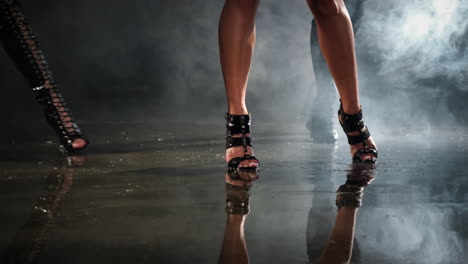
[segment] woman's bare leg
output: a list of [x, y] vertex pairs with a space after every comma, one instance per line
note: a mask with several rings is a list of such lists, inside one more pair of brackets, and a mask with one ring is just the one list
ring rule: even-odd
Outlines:
[[[316, 20], [320, 47], [323, 55], [326, 61], [330, 72], [338, 89], [342, 102], [345, 113], [350, 114], [356, 114], [360, 109], [357, 69], [354, 44], [354, 35], [351, 21], [343, 0], [306, 0]], [[364, 148], [363, 144], [351, 145], [351, 151], [352, 155], [360, 149]], [[376, 148], [375, 143], [371, 136], [366, 142], [367, 146], [371, 148]], [[360, 159], [372, 159], [373, 154], [363, 154]], [[358, 130], [354, 133], [350, 133], [350, 135], [359, 135]]]
[[[245, 102], [246, 90], [253, 52], [255, 41], [255, 18], [259, 0], [226, 0], [224, 8], [221, 15], [219, 26], [219, 39], [220, 57], [225, 86], [228, 105], [228, 112], [231, 114], [240, 115], [249, 114]], [[226, 162], [235, 157], [243, 156], [244, 152], [242, 147], [236, 147], [226, 150]], [[255, 160], [247, 160], [242, 162], [240, 166], [259, 166]], [[254, 155], [253, 151], [249, 146], [248, 151], [250, 155]]]

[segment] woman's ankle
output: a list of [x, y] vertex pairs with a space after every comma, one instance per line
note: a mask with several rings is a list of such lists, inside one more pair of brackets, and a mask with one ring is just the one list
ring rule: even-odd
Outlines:
[[349, 115], [353, 115], [357, 113], [361, 110], [361, 105], [358, 103], [354, 102], [352, 103], [348, 103], [342, 102], [343, 106], [343, 109], [345, 113]]
[[245, 115], [249, 114], [249, 113], [246, 107], [236, 107], [230, 106], [228, 110], [228, 113], [232, 115]]

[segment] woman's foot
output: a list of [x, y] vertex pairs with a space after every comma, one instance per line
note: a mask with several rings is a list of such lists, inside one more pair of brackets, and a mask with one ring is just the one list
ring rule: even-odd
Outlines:
[[[350, 145], [350, 148], [351, 156], [353, 156], [359, 151], [365, 148], [362, 143], [359, 143], [357, 144]], [[366, 161], [374, 161], [377, 159], [377, 155], [373, 153], [365, 153], [360, 155], [361, 160]], [[368, 139], [364, 141], [367, 147], [368, 148], [373, 149], [377, 149], [375, 142], [372, 137], [369, 137]], [[349, 135], [359, 135], [359, 132], [350, 132]]]
[[[225, 158], [226, 162], [228, 162], [234, 158], [238, 157], [242, 157], [245, 155], [243, 146], [239, 146], [235, 147], [232, 147], [228, 149], [226, 149]], [[259, 163], [258, 160], [254, 159], [243, 160], [239, 165], [239, 168], [254, 167], [259, 167]], [[255, 156], [253, 148], [249, 146], [247, 146], [247, 154], [251, 156]], [[243, 137], [242, 136], [242, 134], [236, 134], [231, 137], [239, 138]], [[250, 137], [250, 134], [246, 134], [247, 137]]]
[[[73, 121], [70, 115], [66, 112], [61, 112], [67, 114], [61, 114], [60, 117], [65, 125], [64, 126], [66, 131], [71, 134], [75, 134], [77, 130], [77, 125]], [[72, 150], [78, 150], [83, 149], [87, 147], [88, 143], [85, 139], [80, 137], [77, 137], [73, 139], [70, 147]], [[59, 107], [59, 111], [66, 111], [64, 109], [60, 110], [60, 108]]]
[[[64, 107], [59, 107], [57, 112], [61, 113], [59, 116], [63, 123], [66, 131], [69, 133], [74, 133], [76, 130], [77, 125], [74, 123], [71, 117], [68, 113]], [[88, 144], [88, 142], [82, 138], [76, 138], [72, 140], [71, 147], [73, 150], [77, 150], [85, 148]]]
[[[252, 159], [248, 159], [241, 162], [240, 163], [237, 171], [232, 171], [228, 172], [231, 179], [237, 181], [254, 181], [258, 179], [259, 175], [258, 171], [250, 168], [258, 169], [260, 165], [257, 159], [253, 158]], [[226, 150], [226, 162], [228, 162], [234, 158], [238, 157], [242, 157], [245, 155], [243, 147], [235, 147]], [[254, 157], [254, 151], [252, 147], [247, 147], [247, 155]], [[249, 134], [246, 135], [250, 136]]]
[[73, 120], [73, 119], [61, 96], [61, 95], [54, 90], [54, 86], [48, 83], [44, 86], [48, 89], [52, 99], [52, 104], [56, 111], [55, 111], [63, 126], [63, 128], [70, 137], [71, 135], [71, 143], [62, 143], [66, 150], [72, 152], [76, 150], [80, 150], [85, 148], [89, 144], [87, 140], [81, 135], [81, 132], [77, 125]]
[[257, 172], [260, 165], [254, 154], [251, 135], [251, 118], [250, 114], [232, 114], [226, 113], [226, 128], [227, 132], [226, 137], [226, 160], [228, 163], [229, 170], [231, 173], [250, 172]]
[[353, 111], [352, 110], [352, 114], [345, 112], [341, 104], [338, 114], [339, 121], [342, 127], [348, 138], [348, 142], [350, 145], [350, 151], [354, 161], [371, 162], [375, 162], [378, 156], [377, 147], [368, 129], [364, 124], [362, 117], [362, 111], [361, 107], [356, 107], [357, 110]]

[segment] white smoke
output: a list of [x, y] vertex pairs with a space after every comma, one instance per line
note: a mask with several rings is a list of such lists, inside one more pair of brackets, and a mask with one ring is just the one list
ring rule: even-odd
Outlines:
[[460, 48], [465, 40], [468, 27], [468, 0], [417, 0], [411, 1], [398, 0], [394, 1], [367, 1], [364, 6], [364, 12], [361, 29], [358, 33], [357, 39], [362, 39], [368, 49], [376, 59], [380, 60], [379, 75], [394, 76], [394, 82], [407, 84], [420, 79], [442, 76], [456, 81], [460, 89], [468, 90], [468, 85], [463, 85], [468, 75], [468, 52]]

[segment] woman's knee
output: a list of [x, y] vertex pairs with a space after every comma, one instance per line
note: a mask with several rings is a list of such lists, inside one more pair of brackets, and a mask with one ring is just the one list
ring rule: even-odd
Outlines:
[[346, 8], [344, 4], [343, 0], [307, 0], [307, 2], [315, 18], [316, 17], [322, 17], [335, 16], [344, 14]]

